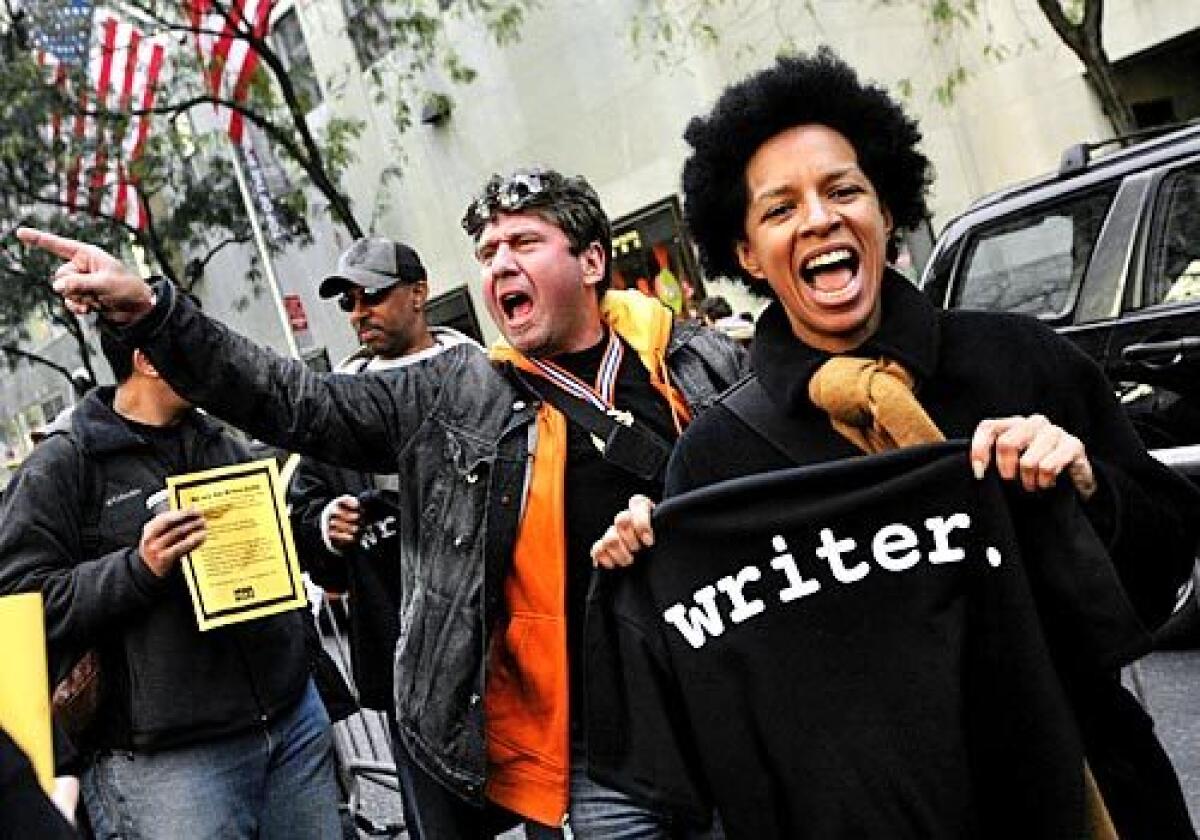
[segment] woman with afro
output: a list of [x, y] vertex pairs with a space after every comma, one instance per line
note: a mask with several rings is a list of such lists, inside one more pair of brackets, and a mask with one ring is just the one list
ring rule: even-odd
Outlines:
[[[759, 404], [791, 440], [779, 448], [730, 410], [729, 395], [690, 425], [674, 450], [666, 481], [666, 496], [741, 477], [948, 438], [970, 439], [969, 461], [977, 479], [990, 469], [1031, 494], [1064, 481], [1075, 489], [1090, 524], [1107, 547], [1126, 590], [1148, 626], [1167, 616], [1176, 584], [1188, 575], [1196, 542], [1197, 507], [1192, 488], [1150, 458], [1120, 409], [1099, 367], [1073, 345], [1034, 319], [1009, 314], [939, 310], [890, 265], [898, 233], [925, 219], [931, 164], [919, 150], [920, 128], [882, 88], [862, 83], [851, 68], [826, 48], [811, 56], [789, 57], [724, 91], [709, 115], [693, 119], [684, 135], [693, 150], [682, 171], [686, 218], [710, 275], [736, 277], [773, 300], [757, 322], [751, 353]], [[1112, 673], [1075, 687], [1076, 711], [1087, 761], [1121, 839], [1195, 837], [1174, 772], [1153, 733], [1151, 721]], [[628, 566], [637, 550], [653, 541], [649, 499], [635, 498], [592, 552], [600, 566]], [[894, 837], [911, 835], [898, 825]]]

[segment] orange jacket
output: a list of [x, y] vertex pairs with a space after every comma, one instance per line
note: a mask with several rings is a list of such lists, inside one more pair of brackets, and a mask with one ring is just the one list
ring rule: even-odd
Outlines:
[[[543, 403], [537, 415], [537, 440], [523, 518], [517, 536], [512, 568], [503, 585], [508, 621], [493, 638], [485, 696], [488, 773], [486, 792], [488, 799], [522, 816], [547, 825], [560, 825], [567, 812], [569, 801], [570, 746], [569, 741], [570, 702], [567, 643], [564, 484], [567, 447], [567, 421], [555, 408]], [[602, 303], [602, 317], [632, 347], [650, 372], [654, 385], [667, 398], [680, 430], [691, 416], [680, 394], [669, 383], [666, 372], [665, 353], [672, 326], [671, 314], [661, 304], [636, 292], [608, 291]], [[536, 369], [524, 356], [502, 342], [491, 349], [491, 355], [536, 374]]]

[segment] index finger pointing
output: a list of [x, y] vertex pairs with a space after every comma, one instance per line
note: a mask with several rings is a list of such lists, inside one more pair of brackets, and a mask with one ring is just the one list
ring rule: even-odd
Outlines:
[[66, 260], [72, 260], [79, 251], [86, 247], [84, 243], [46, 231], [28, 227], [19, 227], [16, 232], [18, 239], [27, 245], [48, 251]]

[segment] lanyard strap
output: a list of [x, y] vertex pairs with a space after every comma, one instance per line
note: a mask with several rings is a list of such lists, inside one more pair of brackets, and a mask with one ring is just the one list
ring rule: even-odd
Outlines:
[[614, 416], [617, 412], [600, 408], [592, 401], [582, 399], [558, 386], [556, 382], [513, 368], [513, 374], [534, 395], [553, 406], [567, 418], [588, 433], [606, 461], [644, 480], [662, 484], [672, 446], [650, 430], [640, 428], [632, 424], [632, 415], [627, 415], [628, 420]]
[[616, 384], [619, 370], [624, 353], [624, 346], [611, 329], [608, 343], [598, 371], [594, 386], [587, 383], [551, 360], [529, 359], [543, 375], [557, 386], [579, 399], [584, 400], [602, 411], [608, 411], [614, 404]]

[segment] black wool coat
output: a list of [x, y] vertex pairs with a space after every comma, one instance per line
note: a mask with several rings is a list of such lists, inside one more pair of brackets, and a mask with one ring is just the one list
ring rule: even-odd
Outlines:
[[[898, 360], [916, 377], [915, 396], [947, 438], [970, 438], [978, 423], [987, 418], [1040, 414], [1082, 440], [1098, 479], [1098, 491], [1082, 506], [1088, 519], [1106, 547], [1132, 604], [1147, 627], [1157, 627], [1171, 612], [1177, 587], [1191, 573], [1200, 527], [1200, 498], [1193, 486], [1150, 456], [1116, 399], [1100, 367], [1073, 344], [1034, 318], [1012, 314], [938, 309], [899, 274], [888, 271], [882, 288], [882, 318], [879, 330], [852, 354]], [[1089, 760], [1122, 839], [1194, 837], [1177, 778], [1153, 731], [1152, 721], [1111, 673], [1086, 672], [1065, 675]], [[808, 400], [808, 381], [829, 355], [802, 344], [793, 334], [780, 304], [774, 303], [760, 316], [752, 349], [752, 367], [772, 402], [794, 430], [795, 439], [810, 465], [863, 454], [833, 429], [827, 415]], [[725, 480], [794, 466], [798, 462], [759, 436], [720, 402], [691, 425], [677, 445], [667, 471], [667, 497]]]

